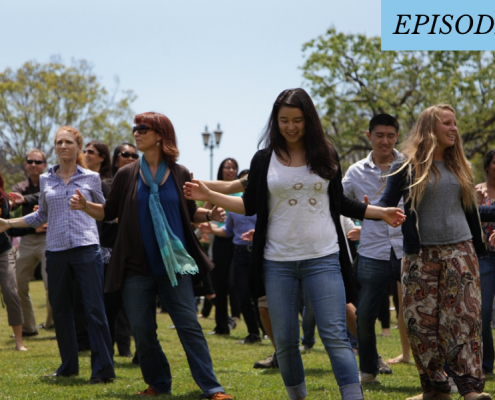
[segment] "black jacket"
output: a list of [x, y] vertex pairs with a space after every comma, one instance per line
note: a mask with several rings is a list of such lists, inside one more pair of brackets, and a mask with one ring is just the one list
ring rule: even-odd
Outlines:
[[[272, 150], [267, 148], [257, 152], [252, 159], [250, 168], [249, 179], [243, 198], [246, 214], [249, 216], [257, 214], [251, 261], [251, 284], [253, 293], [257, 298], [266, 294], [263, 282], [263, 263], [269, 212], [268, 211], [268, 193], [267, 176]], [[353, 273], [346, 245], [346, 239], [340, 223], [340, 215], [363, 220], [367, 205], [345, 197], [343, 193], [342, 182], [342, 175], [340, 164], [336, 176], [329, 182], [328, 191], [331, 216], [336, 228], [340, 250], [340, 264], [346, 292], [346, 303], [354, 300], [357, 294], [357, 283]], [[333, 155], [338, 160], [338, 155], [335, 151]]]
[[[398, 163], [393, 166], [381, 199], [376, 205], [383, 207], [396, 207], [399, 201], [402, 197], [406, 199], [409, 193], [409, 188], [410, 184], [407, 175], [408, 170], [406, 167], [401, 172], [393, 174], [404, 164]], [[487, 252], [486, 246], [483, 239], [483, 235], [480, 221], [485, 222], [490, 222], [495, 221], [495, 207], [489, 206], [479, 206], [478, 209], [468, 210], [464, 210], [465, 216], [472, 235], [473, 245], [478, 256], [484, 256]], [[406, 221], [402, 224], [403, 242], [403, 249], [406, 254], [419, 254], [421, 243], [417, 218], [417, 214], [411, 210], [411, 199], [404, 204], [404, 210], [406, 217]]]
[[[0, 253], [2, 253], [12, 248], [12, 245], [10, 240], [8, 236], [9, 231], [1, 233], [0, 234]], [[10, 213], [9, 203], [8, 199], [3, 199], [3, 204], [0, 205], [0, 218], [5, 219], [10, 219], [9, 211]]]

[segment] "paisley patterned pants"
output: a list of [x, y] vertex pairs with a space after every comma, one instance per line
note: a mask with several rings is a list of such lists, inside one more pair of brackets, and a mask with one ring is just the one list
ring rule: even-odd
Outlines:
[[448, 366], [445, 370], [454, 380], [462, 396], [470, 392], [483, 392], [485, 380], [482, 369], [481, 310], [481, 299], [479, 269], [477, 257], [471, 241], [450, 245], [422, 246], [418, 254], [405, 254], [402, 263], [402, 275], [404, 316], [412, 351], [418, 370], [423, 391], [435, 390], [444, 393], [450, 393], [450, 388], [444, 370], [444, 363]]

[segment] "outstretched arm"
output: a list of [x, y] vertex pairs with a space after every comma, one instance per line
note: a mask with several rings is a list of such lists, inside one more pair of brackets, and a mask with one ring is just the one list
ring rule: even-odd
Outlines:
[[240, 180], [234, 180], [232, 181], [202, 181], [210, 190], [221, 193], [226, 194], [233, 194], [245, 191], [244, 188]]
[[29, 226], [25, 221], [23, 217], [19, 218], [11, 219], [0, 219], [0, 233], [2, 233], [6, 231], [11, 228], [24, 228]]
[[83, 211], [90, 216], [96, 220], [100, 221], [104, 219], [105, 215], [104, 209], [102, 204], [93, 203], [88, 201], [82, 193], [76, 188], [76, 194], [73, 195], [70, 200], [70, 206], [71, 210], [79, 210]]
[[211, 190], [202, 182], [198, 180], [192, 180], [192, 182], [186, 182], [184, 186], [184, 194], [187, 199], [194, 200], [207, 201], [234, 213], [245, 215], [244, 201], [239, 197], [230, 196], [215, 192]]

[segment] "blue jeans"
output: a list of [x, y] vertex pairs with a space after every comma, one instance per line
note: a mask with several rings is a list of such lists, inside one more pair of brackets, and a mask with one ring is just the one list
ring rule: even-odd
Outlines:
[[[316, 321], [314, 313], [309, 299], [306, 293], [304, 291], [304, 306], [302, 314], [302, 326], [303, 336], [301, 340], [301, 343], [309, 348], [312, 348], [316, 342], [315, 337]], [[356, 338], [347, 327], [347, 335], [350, 341], [352, 348], [358, 348], [357, 338]]]
[[491, 323], [492, 319], [493, 305], [493, 300], [495, 293], [495, 252], [490, 252], [488, 256], [479, 258], [482, 306], [481, 310], [482, 316], [482, 329], [483, 355], [482, 368], [485, 373], [492, 373], [494, 364], [494, 348]]
[[81, 291], [85, 314], [87, 320], [91, 354], [92, 378], [106, 379], [115, 377], [113, 362], [113, 345], [111, 339], [104, 306], [103, 295], [103, 262], [99, 245], [91, 245], [77, 247], [69, 250], [53, 252], [46, 250], [49, 299], [52, 309], [59, 350], [62, 362], [56, 373], [63, 376], [77, 375], [79, 371], [78, 350], [74, 320], [74, 278], [78, 281]]
[[391, 249], [390, 260], [380, 260], [369, 258], [359, 255], [358, 262], [358, 280], [361, 285], [358, 295], [357, 315], [358, 348], [360, 364], [360, 370], [365, 373], [377, 375], [378, 371], [378, 354], [376, 344], [375, 323], [378, 313], [380, 302], [391, 281], [400, 281], [400, 275], [401, 261], [396, 259], [395, 252]]
[[264, 280], [280, 370], [290, 399], [293, 400], [306, 397], [307, 393], [304, 370], [299, 349], [299, 325], [298, 314], [302, 287], [307, 293], [314, 311], [320, 336], [331, 361], [333, 370], [343, 399], [363, 399], [356, 360], [346, 334], [345, 291], [340, 268], [338, 253], [323, 257], [299, 261], [276, 261], [264, 260]]
[[157, 335], [157, 326], [155, 320], [155, 300], [157, 295], [168, 312], [174, 324], [185, 352], [193, 378], [207, 397], [217, 392], [225, 392], [217, 380], [213, 370], [212, 362], [207, 343], [197, 317], [191, 276], [185, 275], [178, 278], [178, 285], [173, 287], [167, 276], [137, 276], [126, 278], [122, 290], [122, 295], [125, 309], [131, 325], [131, 329], [135, 340], [138, 357], [144, 381], [158, 393], [172, 393], [172, 377], [169, 363], [160, 345]]

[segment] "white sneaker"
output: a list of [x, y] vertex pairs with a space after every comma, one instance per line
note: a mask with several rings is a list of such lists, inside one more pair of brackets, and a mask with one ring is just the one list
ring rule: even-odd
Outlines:
[[372, 374], [361, 372], [359, 372], [359, 377], [360, 383], [364, 384], [367, 383], [382, 383]]

